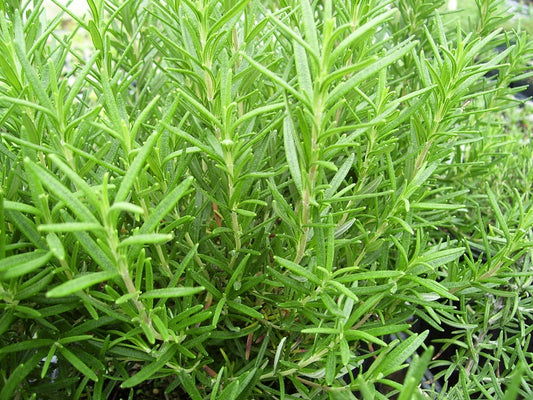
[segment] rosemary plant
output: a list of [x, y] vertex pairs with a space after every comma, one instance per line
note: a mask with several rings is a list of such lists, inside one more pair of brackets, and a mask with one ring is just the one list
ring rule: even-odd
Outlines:
[[[407, 0], [218, 0], [87, 0], [90, 11], [82, 18], [63, 5], [61, 16], [45, 19], [42, 0], [5, 0], [0, 7], [0, 399], [139, 399], [165, 395], [171, 399], [511, 399], [532, 397], [533, 369], [532, 319], [533, 167], [528, 106], [512, 96], [520, 90], [509, 85], [528, 76], [533, 47], [526, 35], [499, 29], [510, 17], [500, 0], [476, 0], [476, 14], [461, 23], [437, 1]], [[65, 17], [72, 20], [75, 30], [61, 30]], [[79, 47], [79, 35], [87, 35], [89, 42]]]

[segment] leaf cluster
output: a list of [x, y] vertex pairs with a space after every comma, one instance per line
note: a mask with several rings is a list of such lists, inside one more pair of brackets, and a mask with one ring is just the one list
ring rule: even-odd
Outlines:
[[[132, 397], [138, 387], [152, 381], [163, 383], [168, 397], [196, 399], [421, 399], [530, 398], [532, 377], [531, 312], [533, 221], [533, 167], [526, 119], [510, 83], [526, 78], [533, 48], [527, 36], [498, 29], [508, 18], [497, 0], [476, 0], [479, 13], [468, 30], [441, 12], [441, 2], [416, 0], [234, 1], [182, 0], [87, 0], [90, 10], [84, 19], [62, 6], [63, 13], [52, 20], [44, 18], [42, 0], [1, 2], [0, 8], [0, 398], [108, 398], [122, 388]], [[76, 22], [74, 32], [60, 32], [61, 20], [67, 16]], [[89, 38], [84, 52], [72, 44], [81, 32]]]

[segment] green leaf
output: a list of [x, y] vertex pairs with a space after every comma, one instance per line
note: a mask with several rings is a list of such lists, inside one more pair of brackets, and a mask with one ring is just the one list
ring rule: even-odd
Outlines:
[[[40, 105], [27, 100], [20, 99], [13, 97], [1, 95], [0, 98], [0, 103], [15, 104], [33, 109], [37, 111], [42, 112], [48, 115], [53, 118], [57, 118], [56, 117], [52, 110], [49, 109]], [[10, 135], [3, 133], [2, 136], [9, 137]]]
[[313, 283], [317, 285], [321, 285], [322, 281], [314, 274], [305, 268], [291, 261], [282, 258], [274, 255], [274, 260], [279, 264], [295, 274], [304, 278]]
[[[193, 182], [193, 178], [189, 176], [184, 179], [181, 183], [169, 192], [165, 196], [151, 212], [142, 225], [139, 230], [138, 234], [151, 234], [161, 223], [161, 222], [165, 217], [176, 205], [181, 198], [187, 194], [189, 189]], [[143, 244], [132, 245], [128, 257], [131, 260], [137, 256]]]
[[104, 230], [103, 226], [98, 223], [78, 222], [67, 222], [65, 223], [58, 223], [42, 224], [37, 227], [37, 230], [41, 232], [53, 232], [57, 233], [72, 232], [80, 232], [91, 231]]
[[76, 97], [79, 96], [81, 90], [83, 86], [86, 82], [86, 78], [89, 74], [94, 64], [100, 55], [100, 51], [95, 50], [90, 58], [86, 60], [85, 65], [81, 71], [79, 71], [73, 83], [69, 85], [70, 89], [68, 94], [64, 102], [64, 110], [70, 110], [73, 103]]
[[75, 231], [73, 233], [76, 238], [81, 245], [87, 252], [96, 263], [105, 270], [110, 271], [115, 271], [117, 267], [116, 262], [109, 258], [108, 253], [104, 247], [104, 243], [96, 243], [86, 232], [82, 231]]
[[234, 289], [233, 287], [235, 283], [238, 280], [242, 277], [243, 272], [246, 267], [251, 255], [247, 254], [241, 261], [235, 269], [232, 275], [227, 284], [227, 285], [226, 289], [224, 293], [226, 296], [230, 294]]
[[157, 126], [154, 132], [145, 140], [143, 145], [137, 153], [133, 161], [126, 172], [115, 196], [114, 202], [122, 202], [126, 200], [132, 187], [137, 179], [141, 171], [145, 166], [146, 161], [153, 150], [157, 141], [166, 127], [167, 127], [170, 120], [173, 117], [179, 102], [179, 97], [177, 97], [174, 102], [170, 105], [163, 118]]
[[466, 209], [464, 204], [447, 204], [431, 202], [413, 202], [415, 203], [410, 203], [410, 208], [414, 210], [418, 209], [425, 210], [455, 210]]
[[410, 400], [420, 393], [418, 388], [426, 372], [432, 356], [433, 354], [433, 347], [426, 349], [421, 357], [417, 354], [414, 355], [411, 362], [405, 378], [403, 387], [397, 400]]
[[273, 373], [275, 373], [282, 353], [285, 342], [287, 339], [287, 337], [283, 337], [280, 341], [277, 347], [273, 363]]
[[387, 343], [380, 339], [367, 332], [360, 330], [347, 330], [343, 332], [344, 337], [348, 340], [363, 340], [368, 342], [377, 344], [381, 346], [385, 346], [388, 344]]
[[151, 233], [149, 234], [135, 234], [124, 239], [118, 244], [117, 248], [127, 247], [128, 246], [142, 244], [142, 245], [147, 244], [158, 244], [167, 242], [173, 239], [173, 234], [165, 234]]
[[3, 199], [3, 205], [5, 210], [13, 210], [26, 213], [33, 214], [39, 216], [41, 215], [41, 211], [35, 207], [32, 206], [27, 204], [7, 200]]
[[237, 119], [231, 126], [231, 130], [234, 131], [238, 128], [238, 126], [247, 121], [257, 116], [261, 116], [264, 117], [268, 114], [272, 112], [280, 109], [285, 106], [285, 102], [277, 102], [279, 103], [269, 104], [259, 107], [255, 107], [251, 110], [242, 116]]
[[504, 396], [504, 400], [516, 400], [519, 394], [521, 385], [524, 380], [524, 375], [526, 372], [526, 368], [524, 363], [521, 359], [516, 366], [514, 366], [511, 379], [509, 381], [506, 385], [506, 388]]
[[353, 271], [350, 267], [346, 269], [341, 269], [334, 272], [333, 277], [335, 277], [342, 274], [343, 276], [336, 280], [343, 283], [364, 280], [390, 279], [398, 278], [406, 274], [402, 271], [371, 271], [367, 272], [353, 273]]
[[305, 35], [305, 38], [307, 42], [316, 54], [319, 54], [320, 49], [319, 48], [317, 33], [318, 31], [316, 23], [314, 17], [314, 11], [311, 3], [307, 0], [299, 0], [299, 4], [301, 8], [303, 26]]
[[83, 275], [68, 281], [52, 289], [46, 293], [46, 297], [64, 297], [82, 290], [101, 282], [113, 279], [119, 275], [119, 273], [115, 271], [103, 271], [99, 272], [96, 272]]
[[62, 347], [58, 347], [59, 351], [67, 361], [85, 376], [89, 377], [92, 380], [96, 382], [99, 380], [95, 372], [90, 368], [77, 356], [71, 352], [67, 348], [60, 346]]
[[342, 294], [351, 299], [355, 301], [359, 301], [358, 297], [348, 288], [341, 283], [336, 281], [331, 280], [327, 282], [328, 286], [332, 286]]
[[70, 208], [74, 214], [78, 216], [81, 220], [81, 222], [85, 222], [98, 223], [98, 221], [88, 208], [68, 189], [52, 174], [26, 157], [23, 162], [29, 170], [39, 179], [41, 183], [45, 186], [60, 200], [64, 202], [66, 206]]
[[93, 206], [97, 207], [100, 205], [100, 201], [95, 193], [94, 188], [90, 187], [82, 177], [81, 177], [65, 163], [55, 154], [51, 154], [47, 156], [56, 165], [57, 165], [60, 170], [64, 172], [75, 185], [84, 192], [88, 200], [90, 200]]
[[322, 334], [331, 335], [331, 334], [335, 335], [339, 335], [340, 333], [339, 329], [335, 328], [315, 327], [317, 328], [306, 328], [301, 330], [302, 333], [318, 334]]
[[102, 38], [98, 29], [98, 28], [95, 23], [94, 20], [90, 19], [88, 23], [87, 27], [91, 37], [94, 48], [98, 51], [103, 51], [104, 49]]
[[0, 280], [12, 279], [29, 273], [45, 265], [53, 255], [52, 251], [36, 250], [35, 251], [26, 253], [19, 254], [7, 257], [1, 260], [0, 261]]
[[37, 248], [42, 249], [46, 249], [47, 245], [39, 233], [35, 226], [35, 222], [31, 220], [18, 211], [10, 210], [5, 210], [5, 215], [30, 242]]
[[488, 197], [490, 203], [500, 227], [502, 230], [508, 243], [512, 243], [512, 240], [507, 223], [501, 211], [495, 196], [490, 187], [489, 183], [486, 183], [485, 187]]
[[313, 99], [313, 86], [312, 79], [310, 73], [308, 61], [306, 53], [304, 48], [300, 44], [293, 40], [293, 45], [296, 68], [297, 72], [298, 82], [300, 88], [307, 96], [310, 100]]
[[463, 247], [454, 248], [427, 252], [421, 255], [411, 262], [409, 266], [412, 267], [417, 265], [421, 263], [429, 265], [434, 268], [437, 268], [454, 261], [460, 257], [464, 254], [465, 248]]
[[365, 300], [363, 304], [359, 304], [359, 306], [353, 311], [345, 325], [345, 326], [349, 327], [354, 326], [357, 321], [376, 306], [386, 294], [386, 293], [382, 291], [379, 293], [377, 293], [370, 297]]
[[225, 24], [242, 12], [249, 4], [249, 0], [240, 0], [236, 4], [230, 3], [227, 4], [234, 4], [230, 9], [225, 11], [222, 15], [210, 28], [209, 36], [210, 35], [218, 34]]
[[154, 147], [156, 142], [162, 133], [162, 129], [158, 129], [147, 138], [144, 144], [138, 152], [122, 180], [114, 199], [114, 203], [126, 201], [131, 189], [145, 165], [147, 159]]
[[62, 243], [58, 236], [54, 233], [48, 233], [46, 237], [46, 240], [50, 250], [56, 258], [60, 260], [64, 260], [65, 258], [65, 251]]
[[38, 365], [46, 354], [48, 349], [40, 349], [35, 352], [29, 359], [23, 359], [12, 371], [8, 378], [3, 382], [3, 386], [0, 392], [0, 399], [9, 399], [14, 398], [13, 395], [15, 391], [21, 382], [25, 380], [28, 375], [37, 368]]
[[437, 282], [433, 280], [428, 279], [419, 277], [419, 276], [406, 275], [402, 278], [415, 282], [431, 291], [436, 293], [442, 297], [458, 301], [459, 299], [455, 296], [450, 293], [444, 286]]
[[243, 399], [247, 399], [251, 398], [251, 392], [255, 387], [258, 381], [259, 381], [261, 369], [257, 367], [254, 367], [247, 373], [240, 376], [238, 381], [239, 381], [238, 389], [236, 392], [236, 397]]
[[404, 363], [408, 358], [413, 356], [415, 352], [424, 342], [429, 333], [427, 330], [419, 334], [413, 334], [401, 342], [390, 352], [382, 360], [378, 359], [379, 362], [375, 369], [371, 367], [373, 371], [373, 376], [377, 376], [381, 373], [385, 376], [402, 368]]
[[337, 358], [335, 352], [336, 351], [329, 351], [327, 354], [326, 358], [325, 371], [325, 379], [327, 386], [331, 386], [335, 378], [337, 370]]
[[351, 33], [345, 38], [341, 42], [334, 45], [334, 49], [329, 57], [330, 65], [335, 62], [338, 58], [343, 56], [346, 54], [348, 47], [352, 46], [355, 42], [371, 30], [381, 24], [388, 19], [394, 16], [397, 11], [396, 9], [390, 9], [390, 10], [382, 12], [378, 15], [370, 19], [364, 24], [359, 26]]
[[255, 68], [260, 72], [275, 82], [286, 90], [294, 96], [298, 100], [304, 105], [311, 110], [311, 106], [308, 100], [304, 97], [293, 87], [283, 79], [278, 76], [274, 73], [263, 66], [250, 57], [245, 53], [241, 53], [242, 56]]
[[138, 372], [134, 375], [127, 379], [121, 384], [121, 388], [130, 388], [135, 386], [145, 381], [158, 372], [164, 367], [166, 363], [170, 361], [176, 352], [178, 347], [174, 344], [169, 345], [164, 353], [157, 356], [155, 360], [151, 363], [145, 366]]
[[227, 303], [230, 308], [232, 308], [238, 312], [248, 316], [255, 319], [264, 319], [264, 315], [259, 312], [253, 308], [241, 303], [238, 303], [232, 300], [227, 300]]
[[201, 292], [205, 290], [205, 288], [201, 286], [197, 287], [183, 287], [169, 288], [157, 289], [151, 290], [141, 294], [140, 298], [152, 299], [153, 298], [161, 298], [180, 297], [191, 296]]
[[15, 35], [13, 43], [14, 49], [25, 75], [29, 82], [29, 86], [36, 96], [42, 106], [49, 110], [54, 109], [51, 102], [36, 71], [32, 67], [28, 59], [28, 55], [25, 42], [25, 38], [23, 24], [19, 13], [14, 13], [14, 31]]
[[345, 82], [338, 85], [336, 88], [331, 91], [326, 104], [326, 108], [334, 106], [340, 99], [344, 95], [365, 80], [376, 74], [382, 69], [395, 62], [398, 60], [410, 51], [416, 46], [416, 42], [405, 41], [396, 46], [393, 51], [389, 52], [386, 56], [380, 58], [375, 62], [354, 75]]
[[41, 347], [48, 347], [54, 344], [54, 340], [50, 339], [42, 339], [34, 338], [36, 339], [27, 340], [15, 343], [10, 344], [0, 348], [0, 354], [17, 352], [30, 350], [35, 349]]
[[215, 149], [214, 149], [203, 141], [184, 131], [178, 128], [165, 123], [163, 123], [166, 129], [167, 129], [171, 132], [177, 136], [182, 138], [194, 146], [201, 150], [207, 154], [213, 159], [220, 162], [223, 165], [224, 161], [221, 157], [221, 155], [217, 153]]
[[193, 374], [190, 374], [185, 371], [181, 371], [178, 375], [183, 387], [186, 391], [188, 396], [190, 396], [191, 400], [203, 400], [204, 398], [199, 391]]
[[295, 185], [301, 196], [303, 192], [303, 186], [301, 170], [298, 154], [296, 149], [295, 142], [297, 139], [292, 120], [288, 114], [284, 119], [283, 131], [284, 145], [286, 157], [289, 169]]
[[150, 114], [157, 104], [161, 97], [160, 95], [156, 95], [146, 106], [140, 113], [135, 120], [133, 127], [131, 129], [130, 135], [133, 141], [135, 139], [140, 128], [150, 115]]
[[212, 125], [217, 127], [222, 130], [224, 128], [222, 122], [213, 114], [201, 103], [192, 96], [182, 89], [178, 89], [178, 93], [186, 99], [190, 109], [199, 114], [205, 117], [205, 120], [211, 123]]

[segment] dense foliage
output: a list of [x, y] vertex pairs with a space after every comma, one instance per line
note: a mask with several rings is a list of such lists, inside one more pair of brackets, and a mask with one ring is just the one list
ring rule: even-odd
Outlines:
[[[533, 350], [530, 346], [532, 313], [533, 173], [529, 128], [510, 83], [525, 78], [533, 50], [527, 36], [498, 29], [509, 18], [501, 1], [476, 0], [476, 14], [460, 23], [436, 1], [410, 0], [237, 0], [87, 0], [91, 10], [84, 20], [65, 8], [64, 15], [46, 21], [40, 1], [7, 0], [0, 3], [0, 399], [84, 399], [141, 398], [136, 389], [150, 384], [173, 399], [463, 399], [532, 398]], [[75, 31], [60, 30], [66, 14], [75, 21]], [[78, 45], [84, 32], [91, 45]]]

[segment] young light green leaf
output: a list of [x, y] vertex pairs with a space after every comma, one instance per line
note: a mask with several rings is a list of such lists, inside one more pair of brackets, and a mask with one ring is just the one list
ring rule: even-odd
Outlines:
[[156, 289], [148, 291], [140, 295], [139, 297], [148, 299], [159, 298], [182, 297], [191, 296], [201, 292], [205, 290], [205, 287], [200, 286], [196, 287], [182, 287], [168, 288]]
[[460, 257], [464, 254], [465, 248], [463, 247], [456, 247], [458, 248], [453, 248], [435, 251], [429, 251], [421, 255], [414, 260], [408, 265], [411, 267], [418, 265], [416, 264], [423, 263], [429, 265], [434, 268], [437, 268], [446, 264], [452, 262]]
[[306, 0], [299, 0], [299, 4], [301, 8], [303, 27], [304, 27], [305, 39], [316, 54], [319, 54], [319, 47], [317, 34], [318, 30], [314, 17], [314, 12], [313, 8], [312, 3]]
[[284, 145], [286, 157], [290, 172], [294, 183], [299, 193], [302, 194], [303, 192], [303, 184], [302, 179], [301, 168], [298, 155], [295, 144], [296, 137], [296, 133], [290, 116], [288, 114], [284, 120], [283, 131]]
[[348, 340], [363, 340], [368, 342], [377, 344], [381, 346], [385, 346], [388, 344], [375, 336], [372, 335], [367, 332], [360, 330], [351, 330], [351, 329], [343, 332], [343, 336]]
[[342, 96], [365, 80], [371, 76], [377, 74], [382, 69], [397, 61], [415, 47], [416, 42], [406, 41], [395, 47], [393, 51], [389, 52], [386, 56], [380, 58], [375, 62], [354, 75], [345, 82], [339, 84], [336, 88], [331, 91], [326, 104], [326, 108], [334, 106], [339, 101]]
[[60, 260], [64, 260], [65, 258], [65, 250], [63, 246], [63, 244], [59, 238], [55, 233], [48, 233], [46, 236], [46, 240], [49, 248], [53, 255]]
[[298, 100], [309, 109], [311, 109], [311, 105], [307, 98], [303, 96], [293, 87], [283, 79], [278, 76], [274, 73], [262, 65], [257, 62], [245, 53], [241, 53], [244, 58], [255, 68], [260, 72], [275, 82], [290, 93]]
[[251, 119], [257, 116], [265, 116], [284, 107], [286, 102], [277, 102], [279, 103], [268, 104], [264, 106], [259, 107], [255, 107], [251, 110], [237, 119], [231, 126], [231, 130], [234, 131], [236, 130], [238, 126]]
[[143, 214], [144, 212], [143, 208], [134, 204], [127, 202], [115, 202], [109, 209], [109, 211], [121, 211], [128, 212], [134, 214]]
[[505, 236], [507, 243], [511, 243], [512, 240], [507, 223], [501, 211], [495, 196], [490, 187], [489, 183], [486, 183], [485, 188], [489, 201], [494, 212], [496, 218]]
[[364, 24], [358, 27], [344, 39], [339, 43], [334, 45], [334, 49], [331, 53], [329, 58], [330, 64], [335, 62], [339, 57], [343, 56], [346, 52], [348, 47], [353, 45], [356, 41], [367, 33], [372, 29], [378, 26], [388, 19], [392, 17], [397, 11], [394, 9], [390, 9], [390, 10], [382, 12]]
[[311, 77], [310, 72], [307, 56], [304, 48], [300, 44], [293, 40], [293, 46], [297, 73], [298, 81], [300, 88], [307, 96], [311, 100], [313, 97], [313, 85]]
[[157, 104], [161, 97], [160, 95], [156, 95], [146, 106], [141, 112], [135, 121], [130, 133], [131, 140], [135, 140], [135, 139], [140, 128], [150, 115], [150, 114]]
[[14, 49], [21, 66], [29, 82], [29, 86], [36, 96], [42, 106], [49, 110], [53, 109], [52, 104], [37, 73], [31, 65], [29, 61], [26, 49], [25, 38], [22, 19], [19, 13], [15, 13], [14, 18], [14, 29], [15, 37], [13, 43]]
[[158, 244], [167, 242], [173, 238], [173, 234], [166, 234], [153, 233], [149, 234], [135, 234], [124, 239], [118, 244], [117, 248], [128, 247], [126, 246], [137, 245], [154, 244]]
[[0, 260], [0, 280], [12, 279], [24, 275], [41, 267], [47, 263], [53, 255], [52, 251], [35, 250], [32, 252], [24, 253], [10, 256]]
[[99, 207], [100, 201], [95, 193], [95, 189], [89, 186], [83, 178], [81, 177], [64, 162], [55, 154], [51, 154], [47, 157], [62, 171], [63, 171], [76, 186], [78, 188], [84, 192], [87, 197], [95, 207]]
[[52, 174], [47, 170], [33, 162], [29, 158], [25, 158], [24, 162], [26, 166], [40, 181], [46, 187], [60, 200], [64, 202], [67, 207], [68, 207], [84, 222], [98, 223], [97, 219], [85, 205]]
[[66, 222], [64, 223], [57, 223], [43, 224], [38, 226], [37, 229], [40, 232], [53, 232], [57, 233], [70, 232], [84, 232], [91, 231], [104, 230], [103, 226], [97, 223], [81, 222]]
[[279, 264], [287, 269], [293, 273], [308, 280], [308, 281], [318, 285], [322, 284], [322, 281], [314, 274], [310, 271], [303, 267], [289, 260], [284, 259], [278, 256], [274, 256], [274, 260]]
[[77, 75], [73, 83], [69, 85], [70, 89], [68, 94], [64, 102], [64, 106], [63, 106], [65, 110], [70, 110], [75, 98], [80, 95], [80, 92], [94, 64], [100, 55], [100, 51], [95, 50], [90, 58], [86, 60], [85, 64], [83, 68]]
[[64, 297], [77, 292], [85, 289], [96, 284], [109, 280], [113, 279], [119, 275], [119, 273], [114, 271], [100, 271], [102, 272], [97, 272], [85, 274], [71, 280], [67, 281], [60, 285], [52, 289], [46, 293], [46, 296], [51, 298], [58, 297]]
[[455, 296], [450, 293], [449, 290], [439, 283], [433, 280], [419, 277], [419, 276], [406, 275], [402, 278], [415, 282], [431, 291], [436, 293], [442, 297], [458, 301], [459, 299]]
[[6, 208], [5, 213], [7, 219], [11, 221], [17, 228], [36, 248], [43, 249], [47, 249], [46, 243], [41, 236], [35, 226], [34, 222], [20, 212], [13, 210], [7, 210]]
[[357, 302], [359, 299], [352, 291], [341, 283], [334, 280], [330, 280], [326, 283], [330, 286], [334, 287], [339, 292], [349, 298]]
[[126, 172], [115, 196], [114, 202], [121, 202], [126, 200], [132, 187], [137, 179], [140, 172], [145, 166], [146, 161], [154, 148], [155, 144], [174, 115], [179, 103], [180, 98], [179, 95], [167, 109], [163, 118], [157, 126], [155, 130], [145, 141], [143, 145], [137, 153], [133, 161]]
[[233, 5], [230, 9], [223, 13], [221, 18], [218, 19], [210, 28], [209, 35], [219, 34], [219, 32], [224, 26], [227, 23], [233, 18], [237, 17], [239, 13], [241, 13], [249, 4], [249, 0], [241, 0], [233, 4], [232, 2], [227, 4]]
[[275, 373], [282, 353], [285, 342], [288, 339], [286, 338], [288, 337], [284, 336], [279, 343], [276, 350], [275, 356], [273, 362], [273, 373]]
[[315, 327], [317, 328], [308, 328], [302, 329], [302, 333], [318, 334], [333, 335], [331, 334], [336, 335], [340, 334], [340, 333], [339, 329], [335, 328]]
[[40, 216], [41, 215], [41, 211], [35, 207], [27, 204], [6, 200], [4, 198], [3, 202], [3, 206], [5, 210], [13, 210], [17, 211], [36, 215]]

